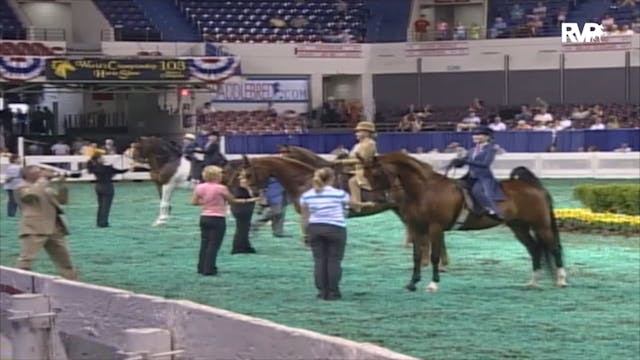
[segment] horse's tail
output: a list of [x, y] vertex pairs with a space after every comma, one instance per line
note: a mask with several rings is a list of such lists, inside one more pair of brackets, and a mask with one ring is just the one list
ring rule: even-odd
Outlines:
[[[513, 169], [510, 174], [510, 179], [515, 180], [520, 180], [529, 184], [543, 191], [544, 191], [548, 205], [548, 209], [551, 225], [551, 229], [553, 236], [553, 240], [562, 255], [562, 248], [560, 242], [559, 228], [558, 227], [553, 204], [553, 199], [551, 195], [544, 186], [538, 177], [526, 167], [520, 166]], [[546, 265], [551, 266], [550, 251], [546, 246], [543, 246]]]

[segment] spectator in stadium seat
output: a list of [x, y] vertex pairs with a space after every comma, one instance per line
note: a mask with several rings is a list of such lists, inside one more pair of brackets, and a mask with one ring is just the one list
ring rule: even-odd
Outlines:
[[631, 152], [632, 150], [632, 148], [627, 144], [629, 143], [622, 143], [619, 148], [614, 149], [614, 152]]
[[555, 26], [559, 26], [561, 24], [566, 21], [567, 10], [565, 8], [561, 8], [563, 9], [560, 9], [556, 17], [554, 17], [554, 24]]
[[480, 112], [481, 111], [484, 109], [484, 102], [479, 98], [474, 98], [470, 106], [470, 111]]
[[437, 27], [437, 40], [448, 40], [450, 39], [449, 28], [449, 24], [443, 19], [442, 19], [438, 22]]
[[488, 125], [489, 128], [495, 132], [498, 131], [505, 131], [506, 129], [506, 124], [502, 122], [502, 120], [500, 116], [498, 115], [494, 117], [494, 121], [492, 123]]
[[307, 26], [309, 22], [308, 21], [305, 17], [301, 15], [298, 15], [296, 16], [290, 20], [290, 26], [294, 28], [303, 28]]
[[595, 117], [594, 122], [590, 127], [589, 129], [592, 130], [602, 130], [606, 129], [606, 127], [602, 120], [603, 119], [599, 117]]
[[627, 24], [624, 25], [623, 24], [618, 33], [620, 35], [633, 35], [634, 33], [634, 31], [630, 29], [629, 25], [625, 25]]
[[527, 131], [532, 129], [532, 127], [524, 120], [518, 120], [517, 123], [516, 128], [515, 126], [514, 130], [519, 131]]
[[537, 4], [537, 5], [532, 11], [533, 14], [541, 18], [545, 18], [546, 17], [547, 9], [543, 2], [539, 1]]
[[476, 115], [475, 111], [470, 111], [468, 115], [464, 118], [463, 118], [461, 122], [456, 125], [456, 131], [459, 131], [472, 129], [476, 127], [481, 124], [481, 119]]
[[544, 107], [543, 106], [533, 118], [533, 121], [536, 122], [548, 123], [553, 121], [553, 116], [552, 114], [548, 112], [547, 108]]
[[348, 4], [346, 1], [342, 0], [337, 0], [336, 3], [336, 11], [337, 15], [341, 16], [345, 16], [347, 14], [348, 8]]
[[468, 38], [471, 40], [477, 40], [481, 38], [481, 27], [476, 23], [472, 23], [472, 24], [468, 32]]
[[527, 105], [523, 105], [522, 104], [520, 113], [516, 114], [515, 119], [518, 120], [524, 120], [525, 122], [531, 120], [533, 115], [532, 114], [528, 106]]
[[532, 129], [534, 131], [551, 131], [551, 128], [548, 127], [546, 123], [547, 122], [536, 121]]
[[515, 3], [512, 8], [510, 13], [511, 17], [511, 19], [517, 22], [518, 21], [523, 18], [524, 14], [524, 10], [522, 9], [518, 3]]
[[609, 31], [608, 30], [611, 26], [615, 24], [615, 20], [611, 15], [607, 14], [608, 15], [605, 15], [601, 21], [601, 26], [602, 24], [605, 28], [605, 31]]
[[635, 7], [637, 1], [635, 0], [620, 0], [619, 6], [622, 7], [628, 6], [631, 7]]
[[557, 131], [560, 131], [568, 129], [572, 126], [572, 122], [571, 121], [567, 116], [562, 116], [561, 120], [557, 120], [555, 121], [553, 129]]
[[490, 34], [488, 35], [492, 38], [499, 38], [504, 34], [506, 29], [507, 29], [507, 25], [504, 21], [502, 17], [496, 17], [493, 25], [490, 29]]
[[632, 23], [631, 28], [634, 33], [640, 33], [640, 17], [637, 17]]
[[544, 24], [539, 16], [535, 15], [533, 15], [528, 17], [527, 27], [529, 28], [530, 36], [535, 37], [541, 35], [541, 31]]
[[425, 15], [421, 14], [419, 18], [414, 22], [414, 41], [427, 41], [428, 39], [428, 28], [430, 24]]
[[455, 28], [453, 35], [453, 39], [456, 40], [466, 40], [467, 37], [467, 33], [466, 28], [462, 22], [458, 22], [457, 26]]
[[588, 118], [591, 114], [591, 112], [589, 109], [585, 109], [584, 106], [580, 105], [582, 106], [574, 107], [570, 116], [572, 120], [580, 120]]
[[424, 120], [424, 116], [421, 112], [415, 116], [414, 117], [412, 122], [411, 123], [411, 131], [414, 132], [418, 132], [422, 131], [424, 123], [423, 118]]
[[396, 130], [401, 132], [410, 131], [411, 131], [411, 126], [412, 122], [415, 117], [414, 113], [410, 113], [405, 115], [400, 119], [400, 120], [397, 126], [396, 125]]
[[283, 28], [287, 26], [286, 22], [278, 15], [276, 15], [270, 19], [269, 23], [271, 27], [276, 28]]

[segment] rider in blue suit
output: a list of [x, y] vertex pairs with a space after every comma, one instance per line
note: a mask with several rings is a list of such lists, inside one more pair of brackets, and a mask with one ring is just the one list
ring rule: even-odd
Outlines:
[[503, 221], [503, 217], [495, 202], [504, 199], [504, 194], [501, 189], [491, 170], [491, 166], [495, 158], [497, 147], [491, 143], [493, 133], [491, 129], [487, 127], [481, 126], [473, 130], [473, 140], [476, 145], [471, 149], [469, 149], [465, 157], [454, 159], [450, 166], [457, 167], [468, 165], [469, 169], [467, 180], [471, 189], [471, 193], [475, 200], [481, 207], [487, 211], [489, 216], [499, 221]]

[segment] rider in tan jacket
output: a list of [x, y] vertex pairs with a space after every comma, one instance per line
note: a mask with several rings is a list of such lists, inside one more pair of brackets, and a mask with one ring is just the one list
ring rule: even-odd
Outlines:
[[356, 212], [360, 212], [362, 206], [367, 204], [361, 203], [361, 189], [371, 190], [371, 186], [364, 175], [364, 169], [359, 159], [360, 158], [366, 161], [372, 160], [377, 153], [377, 146], [374, 138], [376, 134], [375, 123], [367, 121], [363, 121], [358, 123], [355, 129], [355, 134], [359, 142], [352, 150], [348, 159], [336, 160], [337, 163], [348, 165], [355, 165], [354, 176], [349, 179], [349, 186], [352, 202], [352, 209]]

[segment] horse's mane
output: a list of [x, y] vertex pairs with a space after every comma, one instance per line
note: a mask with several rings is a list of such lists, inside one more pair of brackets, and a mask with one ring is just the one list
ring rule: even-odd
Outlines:
[[298, 160], [301, 158], [315, 163], [321, 166], [329, 166], [329, 162], [317, 154], [310, 150], [302, 147], [297, 146], [287, 145], [286, 147], [287, 151], [284, 155], [290, 159], [294, 159]]
[[304, 169], [312, 172], [316, 170], [314, 167], [306, 163], [293, 158], [288, 157], [284, 156], [280, 157], [281, 156], [269, 156], [265, 157], [258, 157], [251, 160], [254, 161], [259, 161], [257, 162], [264, 161], [281, 161], [289, 164], [292, 166]]
[[392, 164], [399, 165], [411, 171], [424, 178], [425, 181], [431, 180], [436, 175], [438, 175], [430, 164], [422, 162], [407, 154], [400, 151], [379, 155], [378, 157], [383, 163], [387, 162]]
[[167, 140], [153, 136], [151, 137], [145, 137], [141, 138], [140, 142], [147, 155], [155, 155], [161, 157], [171, 158], [180, 157], [182, 153], [181, 149], [179, 149], [177, 145]]

